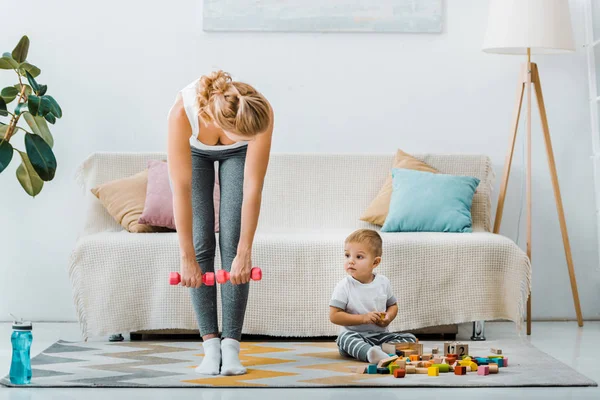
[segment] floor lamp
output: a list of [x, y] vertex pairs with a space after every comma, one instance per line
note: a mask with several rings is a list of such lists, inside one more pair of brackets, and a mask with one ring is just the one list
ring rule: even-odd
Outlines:
[[[568, 0], [490, 0], [488, 22], [483, 48], [483, 52], [505, 54], [527, 55], [527, 62], [523, 64], [519, 76], [516, 102], [508, 149], [503, 172], [493, 232], [499, 233], [507, 187], [524, 93], [527, 92], [526, 113], [526, 141], [527, 145], [526, 180], [527, 236], [527, 256], [531, 259], [531, 100], [532, 84], [534, 88], [541, 120], [543, 134], [565, 253], [573, 298], [579, 327], [584, 326], [582, 317], [576, 280], [560, 191], [539, 74], [537, 65], [531, 62], [531, 54], [557, 54], [575, 51], [574, 47]], [[531, 293], [527, 303], [527, 335], [531, 335]]]

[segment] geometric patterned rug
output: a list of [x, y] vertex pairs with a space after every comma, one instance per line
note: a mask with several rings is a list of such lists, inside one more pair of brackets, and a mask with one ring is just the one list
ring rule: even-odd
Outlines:
[[[524, 340], [518, 339], [510, 341], [468, 342], [472, 356], [488, 356], [490, 347], [501, 348], [510, 361], [509, 366], [500, 369], [498, 374], [480, 376], [475, 372], [469, 372], [465, 377], [443, 372], [437, 377], [411, 373], [404, 378], [395, 378], [390, 375], [357, 374], [350, 368], [365, 364], [340, 356], [334, 342], [241, 342], [240, 359], [249, 372], [241, 376], [205, 376], [195, 373], [194, 368], [201, 362], [203, 354], [201, 342], [184, 341], [102, 342], [71, 342], [59, 341], [32, 359], [32, 382], [28, 387], [251, 387], [395, 387], [399, 386], [420, 387], [494, 387], [549, 386], [598, 386], [595, 382], [534, 347]], [[443, 350], [443, 342], [422, 341], [426, 354], [434, 345]], [[12, 386], [7, 375], [0, 383], [6, 386]]]

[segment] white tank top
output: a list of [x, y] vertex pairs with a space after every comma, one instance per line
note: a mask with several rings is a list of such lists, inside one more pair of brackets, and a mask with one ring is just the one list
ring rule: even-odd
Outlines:
[[191, 146], [202, 150], [215, 151], [238, 148], [242, 146], [246, 146], [248, 142], [244, 141], [237, 142], [229, 145], [207, 145], [198, 140], [199, 128], [199, 123], [198, 118], [199, 112], [196, 99], [198, 82], [199, 84], [199, 78], [188, 85], [180, 91], [182, 98], [185, 111], [191, 126], [192, 134], [189, 140]]

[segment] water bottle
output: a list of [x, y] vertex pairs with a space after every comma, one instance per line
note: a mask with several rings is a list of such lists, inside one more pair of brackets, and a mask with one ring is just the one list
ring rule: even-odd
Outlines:
[[11, 337], [12, 347], [12, 359], [10, 371], [10, 383], [17, 385], [21, 385], [30, 384], [32, 375], [31, 367], [30, 350], [32, 342], [32, 323], [24, 320], [16, 321], [15, 317], [15, 321], [12, 326], [13, 329]]

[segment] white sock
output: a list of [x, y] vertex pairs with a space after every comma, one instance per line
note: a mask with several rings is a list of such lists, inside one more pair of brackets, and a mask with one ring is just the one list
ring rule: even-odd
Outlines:
[[200, 374], [211, 375], [218, 375], [220, 367], [221, 359], [221, 349], [220, 338], [216, 337], [207, 340], [203, 342], [204, 356], [203, 360], [199, 366], [195, 368], [195, 371]]
[[387, 353], [386, 353], [378, 346], [374, 346], [368, 351], [367, 355], [368, 361], [371, 363], [378, 363], [379, 361], [390, 357]]
[[242, 365], [239, 359], [240, 343], [236, 340], [227, 338], [222, 341], [221, 345], [222, 357], [222, 362], [221, 375], [241, 375], [246, 373], [246, 368], [242, 366]]

